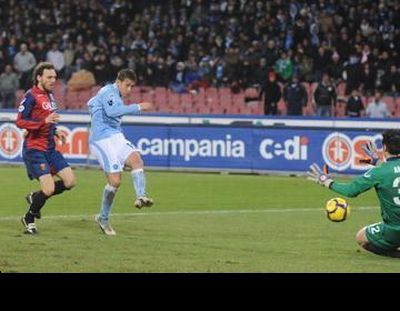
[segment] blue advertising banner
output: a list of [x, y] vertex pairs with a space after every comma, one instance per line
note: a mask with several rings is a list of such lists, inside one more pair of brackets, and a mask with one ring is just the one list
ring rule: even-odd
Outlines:
[[[342, 173], [358, 173], [365, 170], [369, 167], [359, 162], [365, 155], [362, 150], [362, 145], [371, 140], [379, 143], [381, 137], [380, 132], [361, 130], [344, 130], [288, 128], [236, 127], [211, 126], [135, 125], [124, 125], [124, 131], [126, 138], [134, 143], [141, 151], [147, 167], [208, 169], [218, 171], [240, 170], [248, 172], [261, 171], [295, 171], [302, 172], [307, 171], [310, 164], [316, 162], [320, 164], [327, 163], [332, 169]], [[89, 151], [88, 144], [89, 129], [85, 124], [66, 123], [59, 126], [68, 136], [67, 143], [63, 145], [57, 141], [57, 149], [64, 154], [70, 163], [84, 165], [97, 163]], [[21, 153], [24, 133], [12, 123], [5, 122], [0, 124], [0, 162], [22, 163]]]

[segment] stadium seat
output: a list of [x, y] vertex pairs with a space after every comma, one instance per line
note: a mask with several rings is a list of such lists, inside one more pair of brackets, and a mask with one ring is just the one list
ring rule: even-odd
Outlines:
[[287, 113], [287, 108], [285, 102], [282, 100], [281, 99], [278, 103], [277, 107], [278, 115], [286, 115]]
[[73, 91], [67, 90], [64, 103], [65, 109], [75, 110], [79, 110], [81, 106], [80, 104], [79, 91]]
[[166, 88], [164, 87], [155, 87], [154, 92], [154, 96], [157, 97], [166, 97], [168, 92]]
[[220, 100], [227, 100], [227, 99], [231, 100], [232, 98], [232, 93], [230, 88], [224, 87], [222, 87], [218, 89], [218, 93], [220, 98]]
[[188, 93], [189, 94], [181, 94], [180, 97], [180, 102], [181, 106], [186, 108], [190, 108], [194, 105], [193, 104], [192, 94]]
[[153, 103], [154, 101], [154, 96], [153, 92], [145, 92], [143, 93], [142, 94], [141, 101], [144, 102], [149, 102]]
[[206, 89], [205, 90], [206, 96], [218, 96], [218, 89], [215, 87], [210, 87]]
[[233, 105], [236, 106], [240, 106], [244, 105], [245, 101], [245, 98], [244, 93], [237, 93], [239, 94], [234, 94], [232, 97]]
[[395, 106], [396, 108], [395, 113], [395, 117], [400, 118], [400, 97], [397, 97], [395, 100]]
[[78, 92], [78, 97], [79, 103], [83, 104], [85, 107], [87, 102], [92, 96], [92, 90], [90, 89], [86, 90], [83, 90]]
[[212, 106], [216, 105], [219, 105], [220, 99], [217, 93], [213, 94], [214, 93], [210, 93], [206, 95], [206, 101], [208, 105]]
[[245, 91], [245, 98], [250, 99], [258, 100], [259, 96], [259, 91], [255, 88], [246, 88]]
[[167, 101], [168, 99], [168, 106], [174, 109], [175, 109], [180, 106], [180, 95], [172, 91], [169, 91]]

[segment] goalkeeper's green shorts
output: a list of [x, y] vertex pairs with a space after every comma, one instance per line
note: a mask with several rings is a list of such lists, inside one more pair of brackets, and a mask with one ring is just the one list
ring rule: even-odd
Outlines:
[[383, 250], [394, 250], [400, 247], [400, 228], [387, 225], [382, 222], [372, 224], [366, 227], [366, 235], [368, 242], [379, 248]]

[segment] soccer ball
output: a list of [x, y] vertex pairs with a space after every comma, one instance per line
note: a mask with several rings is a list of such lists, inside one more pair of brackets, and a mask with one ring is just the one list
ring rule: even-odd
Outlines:
[[326, 214], [329, 220], [333, 221], [334, 222], [341, 222], [345, 220], [349, 215], [350, 211], [350, 207], [346, 200], [342, 198], [333, 198], [327, 201], [325, 208]]

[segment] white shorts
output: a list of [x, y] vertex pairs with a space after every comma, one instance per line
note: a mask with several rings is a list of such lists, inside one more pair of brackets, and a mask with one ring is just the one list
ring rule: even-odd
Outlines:
[[91, 152], [96, 158], [105, 172], [110, 173], [122, 172], [126, 161], [129, 156], [132, 152], [139, 152], [139, 150], [130, 142], [126, 139], [122, 133], [119, 133], [104, 139], [95, 142], [91, 142], [89, 146]]

